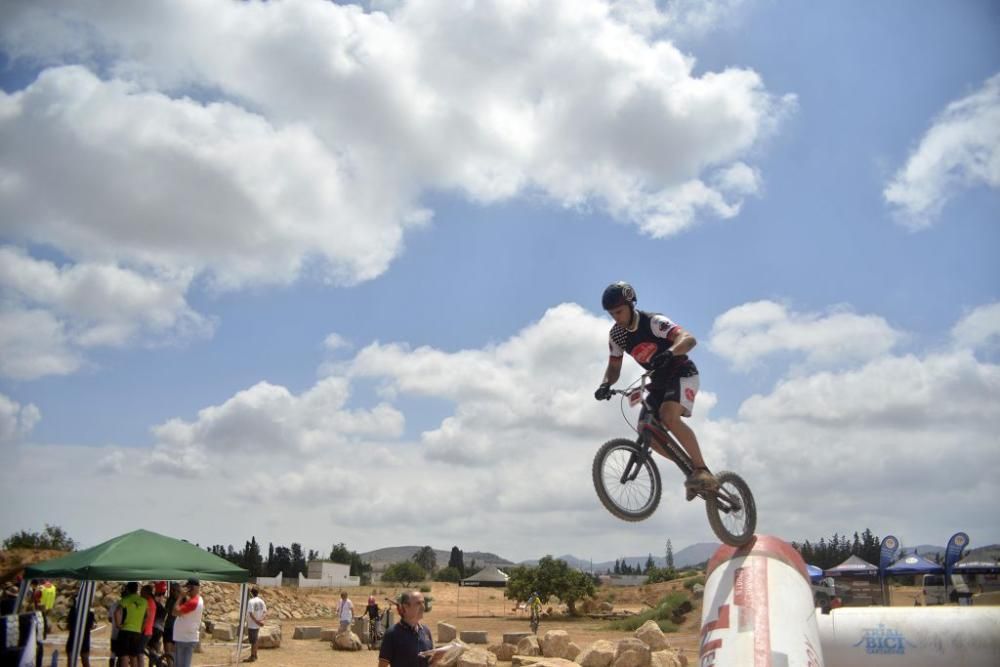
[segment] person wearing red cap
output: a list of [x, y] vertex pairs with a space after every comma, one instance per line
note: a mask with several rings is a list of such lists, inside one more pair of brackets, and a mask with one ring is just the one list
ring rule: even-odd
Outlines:
[[194, 650], [198, 643], [200, 627], [204, 608], [204, 604], [200, 592], [200, 582], [196, 579], [188, 579], [186, 586], [187, 592], [179, 601], [173, 612], [176, 617], [173, 629], [173, 639], [175, 647], [175, 667], [191, 667]]

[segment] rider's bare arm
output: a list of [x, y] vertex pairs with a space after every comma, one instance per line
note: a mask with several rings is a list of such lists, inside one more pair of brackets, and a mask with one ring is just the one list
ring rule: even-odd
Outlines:
[[[694, 336], [679, 327], [676, 329], [676, 336], [670, 349], [675, 356], [684, 355], [696, 346], [697, 342]], [[619, 369], [621, 364], [619, 363]]]
[[610, 356], [604, 377], [603, 382], [608, 384], [610, 386], [616, 383], [620, 376], [622, 365], [622, 357], [618, 357]]

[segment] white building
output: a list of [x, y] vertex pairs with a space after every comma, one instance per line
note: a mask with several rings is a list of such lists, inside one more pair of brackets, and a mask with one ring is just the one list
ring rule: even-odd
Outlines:
[[353, 587], [360, 586], [360, 578], [349, 576], [350, 565], [318, 560], [308, 562], [308, 577], [304, 577], [299, 573], [299, 588], [308, 588], [328, 587], [332, 588]]

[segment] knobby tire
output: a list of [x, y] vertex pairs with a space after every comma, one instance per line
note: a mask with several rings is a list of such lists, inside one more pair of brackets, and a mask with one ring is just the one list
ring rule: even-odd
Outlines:
[[[736, 547], [743, 546], [751, 540], [754, 534], [757, 519], [755, 502], [750, 488], [740, 476], [730, 471], [722, 471], [715, 475], [721, 490], [738, 497], [742, 506], [738, 513], [727, 513], [720, 504], [719, 498], [714, 494], [706, 495], [706, 511], [710, 526], [718, 538], [725, 544]], [[727, 521], [732, 523], [732, 527], [726, 525]]]
[[[595, 456], [592, 468], [593, 481], [598, 497], [606, 509], [615, 516], [625, 521], [636, 522], [648, 518], [658, 507], [662, 492], [662, 484], [659, 471], [651, 457], [644, 462], [638, 479], [629, 484], [635, 484], [639, 493], [646, 496], [643, 503], [638, 509], [632, 510], [622, 507], [614, 498], [613, 493], [619, 497], [623, 494], [634, 495], [631, 490], [617, 489], [617, 493], [606, 488], [605, 481], [606, 473], [612, 476], [611, 483], [621, 485], [613, 476], [621, 474], [621, 470], [613, 470], [605, 471], [605, 467], [610, 464], [608, 460], [615, 452], [639, 454], [639, 449], [635, 442], [621, 438], [611, 440], [602, 445]], [[649, 489], [637, 488], [648, 483]]]

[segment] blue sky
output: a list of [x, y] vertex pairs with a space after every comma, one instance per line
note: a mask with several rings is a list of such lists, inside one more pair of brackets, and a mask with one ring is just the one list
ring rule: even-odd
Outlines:
[[[868, 528], [913, 543], [943, 543], [960, 528], [980, 544], [1000, 540], [981, 501], [997, 497], [1000, 309], [999, 228], [1000, 11], [989, 2], [938, 3], [596, 2], [473, 5], [455, 12], [444, 2], [386, 3], [362, 10], [306, 1], [206, 8], [182, 1], [117, 12], [98, 3], [42, 3], [3, 9], [0, 138], [0, 249], [9, 268], [0, 275], [0, 440], [14, 462], [0, 478], [26, 494], [36, 469], [61, 490], [49, 500], [0, 510], [0, 533], [57, 522], [87, 544], [140, 525], [204, 542], [301, 541], [320, 550], [339, 540], [361, 550], [403, 542], [486, 549], [519, 559], [564, 552], [604, 559], [712, 538], [699, 508], [671, 501], [643, 525], [626, 526], [603, 514], [589, 485], [589, 460], [599, 443], [626, 430], [616, 411], [590, 398], [603, 367], [606, 327], [597, 299], [607, 282], [625, 278], [637, 287], [640, 307], [663, 312], [695, 334], [703, 387], [693, 423], [713, 467], [740, 470], [757, 492], [763, 530], [794, 540]], [[139, 509], [95, 523], [109, 509], [105, 498], [70, 503], [75, 488], [182, 487], [191, 501], [174, 506], [150, 491], [144, 507], [164, 524], [147, 526]], [[390, 516], [374, 527], [356, 519], [370, 495]], [[246, 516], [246, 495], [268, 499], [259, 517]], [[967, 469], [964, 484], [938, 474], [944, 464]], [[916, 509], [893, 508], [897, 498], [917, 494]], [[430, 527], [412, 525], [425, 512], [437, 518]], [[664, 467], [668, 494], [680, 480]], [[212, 520], [190, 516], [208, 504]]]

